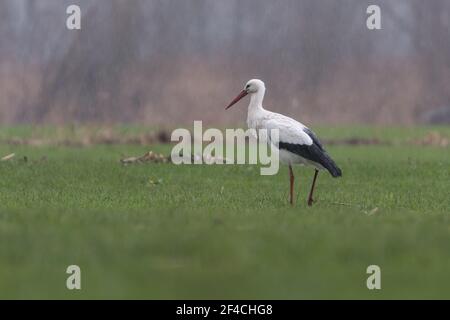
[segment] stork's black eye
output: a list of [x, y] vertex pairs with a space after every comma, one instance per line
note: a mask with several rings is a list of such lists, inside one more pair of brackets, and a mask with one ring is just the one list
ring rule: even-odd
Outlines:
[[250, 86], [248, 83], [246, 86], [246, 88], [247, 90]]

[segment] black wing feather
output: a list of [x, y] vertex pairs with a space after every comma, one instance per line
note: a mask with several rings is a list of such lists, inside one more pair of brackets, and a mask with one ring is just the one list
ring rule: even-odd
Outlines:
[[279, 142], [279, 148], [283, 149], [298, 155], [308, 160], [318, 163], [328, 170], [333, 177], [339, 177], [343, 174], [341, 170], [327, 153], [324, 149], [322, 145], [316, 135], [309, 129], [305, 127], [304, 132], [311, 138], [313, 142], [311, 145], [297, 144], [291, 143]]
[[322, 145], [318, 138], [313, 131], [312, 131], [308, 128], [304, 128], [303, 131], [313, 140], [313, 144], [316, 144], [321, 150], [325, 150], [324, 149]]

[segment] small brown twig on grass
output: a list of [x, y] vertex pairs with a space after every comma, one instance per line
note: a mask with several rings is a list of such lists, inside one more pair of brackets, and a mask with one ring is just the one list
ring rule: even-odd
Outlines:
[[161, 154], [155, 153], [151, 151], [148, 152], [142, 156], [138, 157], [130, 157], [119, 160], [124, 165], [132, 164], [149, 162], [154, 163], [165, 163], [169, 162], [169, 158]]
[[13, 159], [15, 157], [15, 153], [11, 153], [11, 154], [5, 156], [0, 159], [0, 161], [7, 161]]

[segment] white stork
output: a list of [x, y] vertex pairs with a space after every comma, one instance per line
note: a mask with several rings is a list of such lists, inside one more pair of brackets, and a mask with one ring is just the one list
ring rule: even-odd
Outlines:
[[333, 177], [340, 177], [342, 174], [341, 170], [327, 153], [318, 138], [308, 127], [297, 121], [281, 114], [272, 112], [264, 109], [262, 104], [265, 92], [265, 87], [264, 82], [258, 79], [252, 79], [246, 83], [245, 87], [240, 93], [226, 108], [227, 109], [231, 107], [248, 94], [250, 95], [250, 103], [248, 107], [248, 112], [247, 123], [249, 128], [257, 130], [260, 129], [265, 129], [269, 132], [273, 129], [279, 129], [279, 142], [278, 146], [280, 159], [283, 162], [288, 164], [290, 177], [290, 204], [293, 205], [293, 199], [294, 177], [292, 166], [294, 164], [298, 164], [311, 166], [315, 168], [315, 172], [308, 199], [308, 205], [311, 206], [313, 202], [313, 193], [319, 170], [327, 169]]

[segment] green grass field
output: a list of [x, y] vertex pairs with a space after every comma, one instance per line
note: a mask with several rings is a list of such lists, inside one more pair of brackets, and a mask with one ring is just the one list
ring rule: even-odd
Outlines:
[[[149, 150], [170, 154], [171, 145], [95, 145], [86, 147], [13, 145], [0, 143], [0, 157], [15, 152], [16, 158], [0, 163], [0, 298], [57, 298], [70, 299], [91, 298], [188, 299], [246, 298], [250, 299], [379, 298], [450, 298], [450, 147], [409, 145], [408, 140], [422, 137], [432, 130], [450, 138], [450, 128], [385, 128], [355, 127], [350, 129], [324, 128], [316, 132], [324, 138], [376, 137], [392, 145], [335, 145], [327, 148], [343, 170], [342, 179], [332, 179], [328, 174], [320, 173], [316, 193], [317, 203], [311, 208], [305, 204], [313, 172], [310, 168], [296, 167], [296, 189], [300, 192], [296, 206], [288, 205], [288, 170], [283, 166], [277, 176], [260, 176], [258, 166], [146, 164], [123, 166], [118, 162], [122, 155], [140, 155]], [[0, 141], [10, 137], [53, 136], [54, 130], [43, 128], [18, 127], [0, 129]], [[66, 290], [66, 267], [73, 264], [80, 265], [82, 274], [82, 291]], [[382, 274], [382, 289], [371, 291], [366, 288], [366, 267], [373, 264], [380, 265]], [[122, 135], [140, 132], [139, 128], [121, 128]]]

